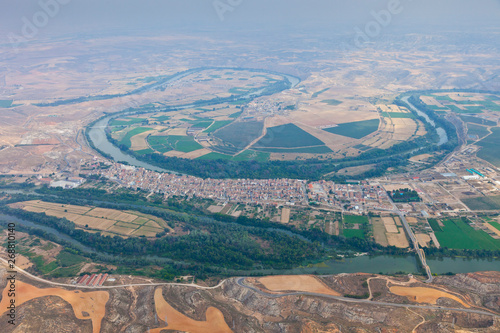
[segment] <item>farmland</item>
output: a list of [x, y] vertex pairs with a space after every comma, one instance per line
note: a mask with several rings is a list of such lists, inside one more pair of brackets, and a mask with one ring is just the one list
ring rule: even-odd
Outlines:
[[476, 144], [482, 147], [480, 151], [477, 154], [477, 156], [489, 162], [498, 167], [500, 167], [500, 157], [498, 153], [498, 144], [500, 141], [500, 128], [492, 128], [492, 134], [478, 142]]
[[324, 143], [295, 125], [293, 124], [287, 124], [279, 126], [273, 127], [267, 129], [267, 134], [253, 146], [256, 148], [267, 148], [271, 147], [276, 148], [292, 148], [299, 147], [320, 146], [324, 145]]
[[325, 131], [335, 134], [349, 137], [353, 138], [360, 139], [374, 132], [378, 129], [379, 125], [379, 119], [373, 119], [369, 120], [361, 121], [339, 124], [337, 127], [326, 128]]
[[364, 216], [354, 215], [344, 215], [343, 218], [344, 219], [344, 223], [349, 224], [368, 224], [369, 222], [368, 217]]
[[500, 209], [500, 196], [491, 196], [487, 197], [483, 197], [471, 198], [462, 199], [462, 200], [470, 209], [475, 210], [493, 210]]
[[131, 139], [135, 136], [148, 131], [152, 130], [152, 128], [141, 127], [137, 127], [127, 132], [126, 134], [120, 142], [122, 144], [130, 148], [132, 147], [132, 144]]
[[366, 238], [365, 237], [364, 231], [361, 229], [344, 229], [343, 232], [344, 237], [348, 238], [352, 238], [356, 237], [362, 239]]
[[263, 122], [255, 121], [249, 121], [245, 122], [235, 122], [221, 129], [214, 133], [214, 136], [233, 147], [237, 150], [240, 150], [244, 148], [261, 135], [264, 126]]
[[461, 219], [449, 219], [441, 221], [443, 225], [442, 227], [435, 222], [431, 222], [431, 226], [441, 246], [453, 249], [490, 250], [496, 250], [500, 249], [500, 240], [494, 239], [483, 231], [474, 229]]
[[165, 221], [156, 217], [132, 211], [122, 211], [111, 209], [81, 206], [51, 203], [37, 200], [16, 203], [12, 206], [18, 208], [28, 211], [40, 213], [44, 213], [49, 216], [54, 216], [60, 218], [65, 218], [75, 223], [79, 228], [96, 231], [101, 231], [103, 235], [117, 235], [130, 237], [139, 236], [155, 237], [157, 233], [170, 229]]
[[203, 148], [200, 144], [196, 142], [192, 136], [177, 136], [173, 135], [171, 136], [154, 136], [150, 137], [148, 141], [152, 148], [155, 150], [163, 153], [172, 150], [174, 150], [187, 153]]

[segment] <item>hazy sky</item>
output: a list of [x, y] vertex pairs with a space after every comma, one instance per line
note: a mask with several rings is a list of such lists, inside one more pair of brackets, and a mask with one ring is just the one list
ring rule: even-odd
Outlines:
[[[438, 25], [447, 30], [465, 30], [482, 28], [485, 26], [500, 27], [500, 0], [39, 0], [0, 0], [0, 35], [3, 40], [9, 33], [21, 35], [24, 25], [38, 23], [40, 27], [37, 36], [42, 37], [49, 34], [63, 34], [81, 31], [118, 30], [124, 29], [128, 31], [147, 30], [160, 33], [202, 29], [227, 31], [243, 29], [268, 29], [271, 33], [273, 29], [288, 29], [295, 32], [308, 28], [321, 29], [343, 29], [350, 32], [356, 27], [364, 28], [367, 24], [375, 19], [371, 11], [387, 10], [391, 5], [398, 9], [398, 13], [391, 16], [387, 29], [396, 29], [403, 26], [409, 26], [417, 31], [423, 28]], [[55, 2], [61, 3], [51, 16], [44, 14], [40, 3], [50, 4]], [[55, 7], [48, 5], [49, 11]]]

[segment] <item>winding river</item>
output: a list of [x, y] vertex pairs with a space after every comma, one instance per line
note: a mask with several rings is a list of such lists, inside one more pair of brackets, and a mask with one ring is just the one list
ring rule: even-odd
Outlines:
[[[179, 173], [177, 172], [161, 168], [139, 160], [132, 156], [124, 153], [109, 141], [106, 135], [105, 130], [109, 122], [115, 115], [110, 115], [103, 118], [96, 122], [92, 127], [88, 129], [88, 135], [94, 147], [112, 157], [116, 162], [125, 162], [130, 165], [147, 169], [158, 172]], [[290, 82], [290, 87], [293, 88], [297, 86], [300, 82], [300, 78], [287, 74], [271, 73], [283, 76], [285, 78]], [[264, 89], [240, 96], [241, 99], [256, 98], [260, 96], [264, 92]], [[161, 84], [166, 84], [184, 77], [189, 74], [183, 73], [172, 77], [167, 81], [166, 81]], [[172, 106], [170, 107], [179, 110], [196, 107], [192, 104], [186, 105]], [[244, 68], [239, 70], [245, 70]], [[266, 72], [264, 69], [262, 72]]]

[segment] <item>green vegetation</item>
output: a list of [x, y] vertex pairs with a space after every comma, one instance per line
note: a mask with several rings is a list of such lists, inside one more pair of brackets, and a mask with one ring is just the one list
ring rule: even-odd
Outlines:
[[479, 125], [471, 124], [467, 124], [468, 131], [468, 135], [477, 136], [478, 138], [482, 138], [489, 134], [490, 134], [487, 128], [483, 126]]
[[110, 123], [109, 125], [112, 126], [118, 126], [131, 125], [146, 122], [147, 120], [143, 118], [131, 118], [125, 117], [127, 118], [123, 118], [123, 120], [113, 119]]
[[216, 160], [220, 159], [224, 160], [241, 161], [253, 161], [264, 162], [269, 160], [270, 155], [269, 153], [253, 151], [254, 150], [246, 150], [241, 153], [235, 156], [218, 153], [213, 152], [202, 156], [196, 159], [203, 160]]
[[198, 122], [194, 123], [193, 122], [192, 127], [199, 128], [205, 128], [205, 129], [209, 127], [213, 124], [213, 121], [200, 121]]
[[500, 154], [498, 154], [498, 147], [500, 140], [500, 128], [491, 128], [492, 134], [486, 137], [480, 141], [476, 143], [478, 145], [482, 147], [477, 154], [478, 157], [483, 159], [489, 162], [498, 167], [500, 167]]
[[497, 123], [483, 118], [471, 116], [464, 115], [460, 115], [460, 118], [465, 122], [472, 123], [489, 126], [496, 126], [497, 124]]
[[254, 145], [255, 148], [268, 148], [272, 147], [287, 148], [301, 147], [320, 146], [324, 146], [324, 143], [310, 134], [293, 124], [287, 124], [269, 128], [268, 128], [265, 136]]
[[229, 120], [226, 120], [228, 121], [216, 121], [209, 127], [204, 130], [205, 133], [210, 133], [214, 132], [219, 129], [231, 123], [233, 121]]
[[361, 229], [343, 229], [343, 233], [344, 237], [348, 238], [352, 238], [356, 237], [360, 239], [365, 239], [365, 235], [363, 230]]
[[152, 130], [152, 128], [141, 127], [137, 127], [129, 131], [125, 136], [120, 142], [120, 144], [124, 145], [128, 148], [130, 148], [132, 144], [131, 143], [131, 138], [136, 135]]
[[454, 219], [443, 220], [444, 227], [434, 229], [433, 222], [431, 225], [441, 246], [452, 249], [491, 250], [500, 250], [500, 240], [494, 239], [482, 230], [476, 230], [466, 223], [464, 218], [460, 219], [458, 218]]
[[383, 117], [398, 118], [415, 118], [413, 114], [412, 113], [400, 112], [383, 112], [381, 113]]
[[171, 119], [171, 117], [169, 116], [163, 115], [161, 116], [155, 116], [151, 117], [153, 118], [160, 122], [164, 122]]
[[488, 223], [498, 230], [500, 230], [500, 223], [492, 221], [491, 221]]
[[398, 203], [419, 202], [421, 201], [421, 199], [418, 195], [418, 194], [415, 190], [411, 190], [407, 188], [403, 188], [405, 189], [401, 189], [393, 191], [389, 191], [387, 192], [388, 194], [394, 202]]
[[149, 145], [155, 150], [164, 153], [169, 151], [174, 150], [187, 153], [193, 151], [203, 148], [200, 144], [196, 142], [192, 136], [152, 136], [148, 138]]
[[0, 108], [10, 108], [12, 106], [13, 100], [0, 100]]
[[342, 104], [342, 101], [334, 100], [336, 99], [325, 99], [327, 100], [323, 100], [320, 102], [325, 103], [332, 106], [336, 106]]
[[312, 94], [311, 98], [313, 99], [317, 97], [321, 94], [329, 90], [331, 88], [327, 88], [323, 89], [319, 91]]
[[441, 231], [439, 232], [443, 231], [439, 225], [438, 221], [435, 219], [429, 219], [428, 221], [431, 227], [434, 231]]
[[245, 122], [234, 122], [224, 127], [217, 131], [214, 135], [221, 140], [226, 144], [228, 144], [238, 150], [242, 149], [250, 144], [254, 140], [260, 136], [262, 132], [264, 126], [263, 122], [253, 121], [247, 121]]
[[229, 115], [228, 117], [231, 118], [235, 119], [239, 117], [242, 113], [242, 111], [240, 111]]
[[488, 197], [484, 197], [470, 198], [462, 199], [463, 202], [472, 210], [495, 210], [500, 209], [500, 196], [490, 196]]
[[301, 153], [318, 154], [331, 153], [332, 151], [331, 149], [326, 146], [313, 146], [315, 147], [295, 148], [251, 148], [258, 151], [274, 153]]
[[358, 139], [362, 138], [378, 130], [380, 119], [373, 119], [369, 120], [354, 122], [339, 124], [338, 126], [324, 129], [326, 131], [335, 134], [349, 137], [353, 138]]
[[344, 213], [343, 217], [344, 223], [347, 224], [369, 224], [369, 220], [367, 216], [353, 215], [345, 215]]

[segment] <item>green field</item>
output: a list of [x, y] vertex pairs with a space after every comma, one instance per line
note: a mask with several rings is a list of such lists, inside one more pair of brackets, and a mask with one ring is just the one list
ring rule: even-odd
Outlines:
[[282, 148], [253, 148], [254, 150], [263, 151], [261, 152], [280, 153], [303, 153], [318, 154], [331, 153], [332, 151], [331, 149], [326, 146], [313, 146], [315, 147], [293, 148], [288, 148], [290, 149]]
[[478, 117], [462, 115], [460, 117], [463, 121], [467, 122], [472, 123], [489, 126], [496, 126], [497, 124], [498, 123], [488, 120]]
[[341, 101], [339, 101], [334, 99], [328, 99], [320, 101], [323, 103], [329, 104], [327, 105], [335, 106], [339, 105], [343, 102]]
[[324, 143], [310, 134], [293, 124], [287, 124], [269, 128], [268, 128], [265, 136], [254, 145], [255, 148], [290, 148], [301, 147], [320, 146], [324, 146]]
[[224, 127], [217, 131], [214, 135], [225, 143], [229, 144], [239, 150], [244, 148], [261, 135], [264, 126], [263, 122], [253, 121], [248, 121], [246, 122], [234, 122]]
[[211, 133], [231, 123], [232, 121], [230, 120], [226, 120], [228, 121], [216, 121], [209, 127], [204, 130], [205, 133]]
[[152, 128], [141, 127], [137, 127], [129, 131], [125, 136], [120, 142], [122, 144], [128, 147], [129, 149], [131, 146], [131, 138], [136, 135], [140, 134], [144, 132], [152, 130]]
[[0, 100], [0, 108], [10, 108], [12, 106], [13, 100]]
[[345, 224], [368, 224], [369, 222], [369, 220], [367, 216], [349, 215], [344, 215], [343, 218]]
[[498, 230], [500, 230], [500, 223], [496, 222], [492, 222], [494, 221], [488, 223]]
[[493, 210], [500, 209], [500, 196], [491, 196], [489, 197], [482, 197], [472, 198], [462, 199], [463, 202], [472, 210]]
[[481, 149], [477, 154], [478, 157], [483, 159], [489, 162], [498, 167], [500, 167], [500, 154], [498, 154], [498, 146], [500, 142], [500, 128], [492, 128], [492, 134], [481, 140], [476, 144], [482, 147]]
[[326, 88], [324, 89], [323, 89], [312, 94], [311, 98], [315, 98], [319, 96], [321, 94], [329, 90], [331, 88]]
[[151, 118], [153, 118], [160, 122], [164, 122], [170, 119], [172, 117], [163, 115], [161, 116], [155, 116]]
[[398, 112], [383, 112], [381, 113], [383, 117], [398, 118], [414, 118], [414, 116], [412, 113]]
[[493, 239], [493, 238], [483, 231], [474, 229], [461, 219], [450, 219], [448, 220], [443, 220], [444, 227], [434, 230], [436, 236], [441, 246], [453, 249], [490, 250], [500, 250], [500, 240]]
[[442, 230], [438, 223], [436, 219], [429, 219], [428, 221], [431, 227], [434, 231], [442, 231]]
[[361, 229], [343, 229], [343, 233], [344, 237], [348, 238], [352, 238], [356, 237], [362, 239], [366, 238], [365, 237], [364, 231]]
[[468, 132], [469, 135], [476, 135], [479, 137], [477, 138], [482, 138], [489, 134], [489, 132], [486, 127], [480, 125], [472, 124], [467, 124]]
[[369, 120], [339, 124], [338, 126], [324, 129], [326, 131], [335, 134], [353, 138], [359, 139], [372, 133], [378, 130], [380, 120], [378, 119]]
[[242, 113], [242, 111], [238, 112], [228, 115], [230, 116], [227, 117], [235, 119], [239, 117]]
[[174, 150], [187, 153], [193, 151], [203, 148], [200, 144], [196, 142], [192, 136], [152, 136], [148, 138], [148, 142], [153, 149], [159, 152], [164, 153], [169, 151]]
[[200, 128], [204, 128], [205, 129], [209, 127], [213, 124], [213, 121], [198, 121], [200, 122], [193, 123], [192, 127]]
[[141, 123], [144, 121], [146, 121], [146, 119], [142, 118], [122, 118], [125, 120], [119, 120], [115, 119], [110, 122], [110, 126], [115, 126], [132, 125], [134, 124]]

